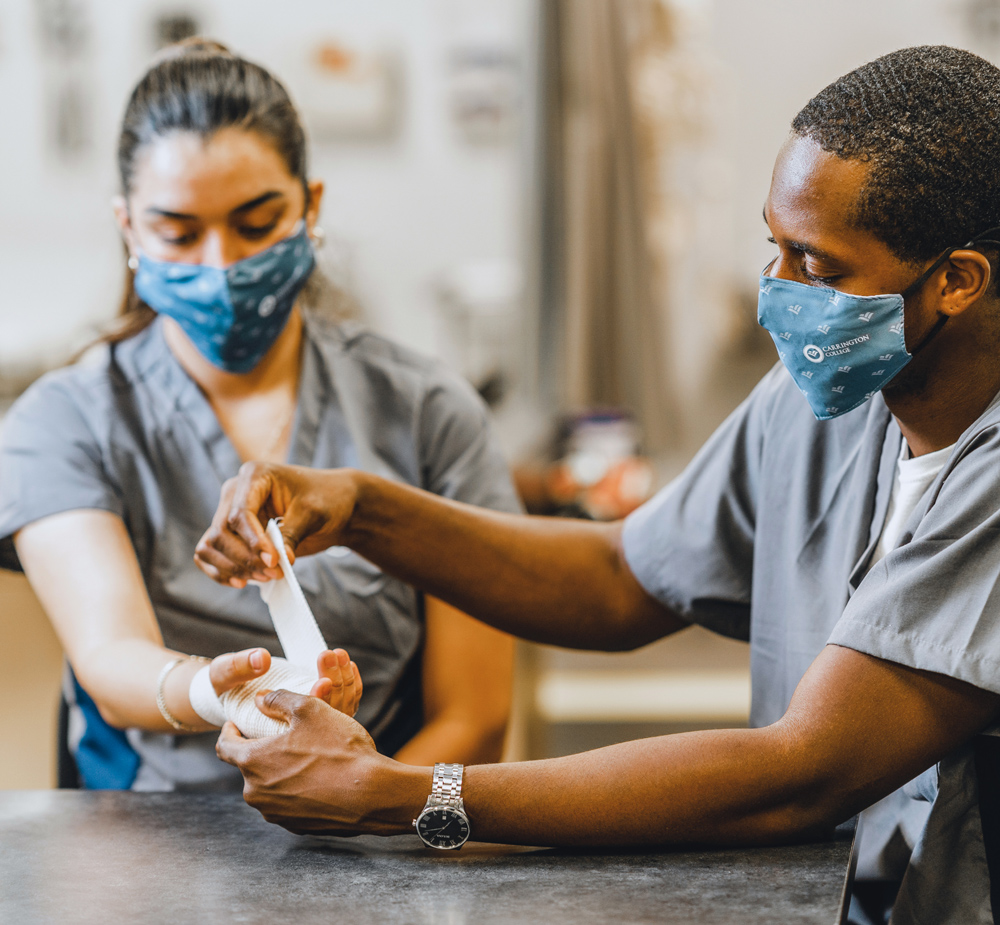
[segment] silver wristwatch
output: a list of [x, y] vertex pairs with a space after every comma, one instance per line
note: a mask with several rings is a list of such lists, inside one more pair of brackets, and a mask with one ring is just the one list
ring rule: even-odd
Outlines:
[[470, 827], [461, 794], [463, 774], [463, 765], [438, 763], [434, 767], [431, 792], [423, 810], [413, 823], [420, 838], [426, 846], [441, 849], [459, 849], [470, 837]]

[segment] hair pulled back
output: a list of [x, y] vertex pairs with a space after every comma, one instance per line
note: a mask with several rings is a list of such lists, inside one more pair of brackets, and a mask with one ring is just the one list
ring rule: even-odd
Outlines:
[[[264, 68], [231, 53], [223, 44], [195, 36], [164, 49], [135, 87], [127, 104], [118, 144], [117, 159], [122, 195], [130, 196], [139, 153], [154, 141], [175, 132], [192, 132], [206, 139], [223, 128], [238, 128], [258, 134], [270, 144], [283, 159], [290, 174], [301, 182], [308, 201], [306, 136], [299, 116], [284, 86]], [[156, 314], [137, 297], [133, 284], [133, 273], [128, 269], [120, 312], [121, 324], [106, 340], [113, 343], [125, 340], [145, 328]]]

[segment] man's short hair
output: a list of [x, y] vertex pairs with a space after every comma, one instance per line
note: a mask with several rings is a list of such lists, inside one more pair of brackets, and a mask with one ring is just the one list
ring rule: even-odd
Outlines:
[[877, 236], [900, 259], [916, 263], [931, 259], [949, 247], [963, 244], [975, 235], [1000, 224], [1000, 68], [967, 51], [945, 46], [918, 46], [892, 52], [850, 72], [822, 90], [793, 118], [792, 131], [840, 158], [869, 163], [869, 175], [859, 195], [854, 218], [856, 226]]

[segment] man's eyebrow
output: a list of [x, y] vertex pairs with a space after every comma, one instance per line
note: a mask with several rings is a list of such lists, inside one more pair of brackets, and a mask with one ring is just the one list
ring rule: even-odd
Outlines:
[[[818, 259], [837, 260], [836, 256], [813, 245], [805, 242], [789, 240], [784, 242], [786, 246], [792, 250], [812, 256]], [[762, 212], [764, 223], [769, 226], [765, 206]]]
[[[234, 208], [231, 214], [248, 212], [267, 202], [277, 198], [283, 198], [284, 194], [279, 191], [272, 190]], [[175, 220], [192, 221], [199, 219], [197, 215], [182, 213], [156, 207], [150, 207], [145, 210], [146, 214], [153, 215]]]

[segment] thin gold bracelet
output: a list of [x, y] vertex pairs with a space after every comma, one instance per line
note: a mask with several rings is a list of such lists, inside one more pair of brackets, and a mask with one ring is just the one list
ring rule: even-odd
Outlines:
[[161, 670], [157, 682], [156, 704], [162, 717], [176, 730], [184, 732], [198, 732], [203, 731], [198, 727], [181, 722], [173, 716], [166, 704], [164, 687], [167, 677], [176, 666], [183, 662], [193, 660], [208, 662], [212, 660], [199, 656], [180, 656], [167, 663]]

